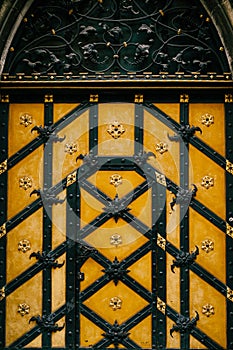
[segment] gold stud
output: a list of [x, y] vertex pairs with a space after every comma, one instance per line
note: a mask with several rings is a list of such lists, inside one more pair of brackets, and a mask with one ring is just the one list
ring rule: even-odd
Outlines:
[[214, 116], [209, 114], [210, 113], [207, 113], [201, 116], [201, 123], [206, 126], [208, 127], [213, 124], [214, 124]]
[[22, 317], [26, 315], [27, 313], [28, 315], [30, 311], [30, 307], [29, 305], [25, 303], [22, 303], [18, 305], [18, 312]]
[[19, 179], [19, 187], [25, 190], [25, 191], [30, 188], [32, 187], [32, 179], [30, 177], [26, 176], [25, 176]]
[[226, 231], [227, 235], [228, 235], [233, 238], [233, 227], [231, 226], [227, 223], [226, 224]]
[[166, 143], [160, 142], [156, 144], [156, 151], [160, 153], [161, 154], [166, 153], [164, 152], [168, 151], [168, 145]]
[[113, 234], [110, 238], [110, 244], [115, 246], [116, 247], [121, 244], [122, 244], [122, 239], [121, 235], [117, 234]]
[[92, 102], [98, 102], [98, 94], [95, 95], [91, 94], [90, 97], [89, 101]]
[[215, 314], [214, 307], [210, 304], [205, 304], [207, 305], [203, 305], [202, 308], [202, 312], [206, 317], [210, 317], [210, 316]]
[[109, 306], [114, 310], [112, 311], [116, 311], [117, 309], [121, 309], [122, 304], [122, 300], [118, 297], [112, 297], [110, 300]]
[[210, 189], [209, 188], [214, 186], [214, 178], [213, 178], [209, 176], [204, 176], [202, 179], [201, 186], [205, 187], [206, 189]]
[[202, 241], [202, 247], [201, 245], [202, 250], [206, 252], [206, 253], [210, 253], [209, 252], [214, 250], [214, 242], [209, 239], [205, 239], [207, 240]]
[[30, 125], [31, 123], [32, 125], [32, 116], [27, 113], [26, 113], [20, 116], [20, 124], [26, 127]]
[[65, 144], [65, 149], [64, 151], [69, 154], [71, 155], [76, 152], [77, 152], [77, 144], [73, 142], [69, 144], [67, 144], [69, 143]]
[[31, 245], [29, 240], [25, 239], [21, 240], [18, 244], [18, 251], [20, 251], [24, 253], [25, 253], [29, 250], [31, 249]]
[[122, 176], [118, 174], [113, 174], [112, 176], [111, 174], [110, 180], [110, 184], [114, 185], [116, 187], [120, 185], [121, 183], [122, 185]]

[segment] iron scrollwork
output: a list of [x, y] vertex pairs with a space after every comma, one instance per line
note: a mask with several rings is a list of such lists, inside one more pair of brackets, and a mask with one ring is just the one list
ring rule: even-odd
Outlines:
[[38, 190], [34, 189], [30, 194], [30, 198], [31, 196], [31, 195], [35, 194], [42, 199], [43, 202], [47, 205], [51, 205], [56, 204], [54, 205], [61, 204], [66, 200], [66, 198], [62, 199], [57, 198], [56, 195], [49, 190], [45, 191], [43, 191], [39, 189]]
[[183, 205], [186, 204], [187, 206], [196, 195], [197, 191], [198, 190], [196, 185], [194, 184], [192, 184], [193, 188], [192, 190], [187, 190], [180, 187], [179, 187], [177, 192], [170, 203], [171, 210], [175, 210], [173, 208], [175, 204], [179, 204]]
[[58, 324], [54, 323], [56, 322], [52, 320], [50, 316], [46, 316], [44, 315], [42, 316], [38, 315], [36, 316], [32, 316], [29, 321], [29, 323], [33, 322], [34, 320], [39, 327], [42, 332], [46, 331], [49, 332], [54, 332], [61, 331], [65, 326], [65, 324], [61, 325], [63, 326], [58, 326]]
[[183, 125], [177, 130], [177, 134], [176, 134], [172, 136], [171, 137], [168, 133], [168, 137], [170, 141], [174, 141], [177, 142], [181, 140], [181, 139], [186, 142], [189, 142], [191, 137], [192, 138], [195, 134], [197, 130], [198, 131], [202, 134], [202, 131], [200, 127], [196, 126], [190, 126], [188, 123], [187, 125]]
[[178, 320], [177, 318], [176, 323], [170, 330], [170, 334], [172, 338], [174, 332], [179, 332], [182, 334], [186, 333], [190, 333], [195, 326], [196, 326], [197, 322], [199, 319], [199, 315], [197, 311], [195, 311], [196, 315], [196, 316], [191, 319], [188, 318], [182, 315], [179, 315]]
[[103, 209], [105, 212], [113, 217], [116, 223], [117, 223], [120, 217], [121, 219], [124, 215], [126, 213], [132, 209], [128, 208], [119, 198], [117, 193], [115, 197], [112, 201], [108, 201], [108, 203]]
[[196, 247], [195, 251], [191, 252], [192, 253], [182, 251], [176, 256], [176, 260], [173, 260], [173, 264], [171, 265], [171, 269], [173, 273], [175, 273], [174, 271], [175, 267], [188, 267], [193, 264], [193, 263], [196, 259], [196, 258], [199, 254], [199, 250], [198, 246], [194, 246]]
[[57, 136], [56, 132], [55, 131], [53, 126], [46, 126], [42, 127], [42, 125], [40, 126], [34, 126], [31, 130], [31, 132], [36, 131], [39, 135], [39, 136], [47, 141], [48, 140], [52, 141], [53, 142], [61, 142], [65, 140], [66, 136], [62, 137]]
[[111, 265], [107, 268], [102, 270], [107, 276], [108, 279], [113, 281], [115, 285], [116, 287], [118, 283], [129, 271], [130, 273], [130, 270], [126, 270], [121, 264], [118, 260], [116, 256], [115, 258]]
[[38, 252], [34, 252], [30, 254], [29, 258], [35, 257], [39, 262], [44, 264], [45, 267], [61, 268], [64, 265], [65, 261], [61, 262], [63, 263], [58, 263], [58, 262], [55, 257], [50, 256], [44, 251], [41, 253], [39, 250]]
[[105, 338], [111, 341], [115, 348], [118, 348], [118, 346], [123, 340], [127, 339], [127, 337], [131, 334], [128, 332], [123, 330], [121, 326], [118, 324], [117, 319], [112, 326], [107, 332], [102, 334]]

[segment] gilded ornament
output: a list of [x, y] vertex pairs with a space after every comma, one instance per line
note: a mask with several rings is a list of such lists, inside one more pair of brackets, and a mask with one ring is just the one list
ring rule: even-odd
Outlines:
[[1, 174], [7, 170], [7, 160], [3, 161], [0, 165], [0, 174]]
[[211, 304], [207, 304], [203, 306], [202, 307], [202, 312], [206, 317], [210, 317], [210, 316], [215, 314], [214, 308]]
[[233, 102], [233, 98], [232, 94], [225, 94], [225, 103], [232, 103]]
[[214, 186], [214, 178], [213, 178], [209, 176], [204, 176], [202, 179], [201, 186], [205, 187], [206, 189], [210, 189], [209, 188]]
[[46, 94], [44, 98], [44, 102], [46, 103], [51, 102], [49, 103], [53, 102], [53, 95], [51, 94]]
[[228, 286], [227, 289], [227, 298], [231, 301], [233, 302], [233, 290], [231, 290]]
[[202, 241], [202, 247], [201, 245], [202, 250], [203, 250], [207, 253], [208, 253], [213, 250], [214, 250], [214, 242], [209, 239], [205, 239], [207, 240]]
[[110, 184], [114, 185], [116, 187], [120, 185], [121, 183], [122, 185], [122, 176], [118, 174], [113, 174], [110, 178]]
[[161, 154], [166, 153], [164, 152], [168, 151], [168, 145], [166, 143], [160, 142], [156, 144], [156, 151], [160, 153]]
[[226, 224], [226, 231], [227, 235], [231, 236], [233, 239], [233, 227], [231, 226], [227, 223]]
[[125, 131], [124, 127], [123, 126], [123, 125], [116, 121], [113, 122], [113, 123], [108, 126], [107, 132], [115, 139], [119, 138]]
[[157, 245], [164, 250], [166, 249], [166, 241], [158, 232], [157, 239]]
[[5, 287], [2, 287], [0, 290], [0, 301], [4, 299], [5, 297]]
[[110, 244], [115, 246], [116, 247], [121, 244], [122, 244], [122, 239], [121, 235], [117, 234], [113, 234], [110, 238]]
[[183, 103], [188, 103], [189, 101], [189, 95], [187, 94], [181, 94], [180, 97], [180, 102]]
[[24, 253], [31, 249], [31, 245], [29, 240], [25, 239], [21, 240], [18, 244], [18, 250], [23, 252]]
[[74, 183], [75, 181], [76, 183], [76, 171], [74, 172], [73, 173], [68, 175], [67, 178], [66, 187], [67, 187]]
[[208, 127], [213, 124], [214, 124], [214, 116], [209, 114], [210, 113], [207, 113], [201, 116], [201, 123]]
[[25, 303], [22, 303], [18, 305], [18, 313], [22, 316], [26, 316], [24, 315], [29, 314], [30, 310], [30, 306], [29, 305]]
[[32, 125], [32, 116], [26, 113], [20, 116], [20, 124], [25, 126], [26, 127], [30, 125], [31, 123]]
[[9, 103], [9, 95], [0, 95], [1, 102], [4, 103]]
[[5, 223], [1, 226], [0, 227], [0, 238], [2, 238], [6, 233], [6, 224]]
[[77, 144], [73, 142], [69, 144], [67, 143], [65, 146], [65, 152], [71, 155], [76, 152], [77, 152]]
[[95, 95], [91, 94], [90, 97], [89, 101], [92, 102], [98, 102], [98, 94]]
[[26, 176], [25, 176], [19, 179], [19, 187], [25, 190], [26, 191], [27, 189], [32, 187], [32, 181], [30, 177]]
[[122, 301], [120, 298], [116, 297], [112, 297], [110, 300], [109, 306], [112, 307], [113, 311], [118, 310], [116, 309], [121, 309]]
[[165, 314], [166, 310], [166, 305], [158, 296], [157, 299], [157, 309], [164, 314]]
[[233, 174], [233, 165], [230, 161], [226, 160], [226, 169], [229, 173]]
[[134, 102], [137, 103], [143, 103], [143, 95], [141, 94], [136, 94], [135, 97]]
[[166, 180], [165, 175], [155, 172], [156, 178], [157, 183], [158, 183], [166, 187]]

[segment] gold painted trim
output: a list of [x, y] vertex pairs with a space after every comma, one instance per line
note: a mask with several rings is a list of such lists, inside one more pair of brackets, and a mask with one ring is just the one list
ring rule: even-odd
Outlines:
[[228, 299], [233, 302], [233, 290], [231, 290], [228, 286], [227, 289], [227, 299]]
[[157, 309], [164, 314], [166, 313], [166, 306], [165, 302], [163, 302], [158, 296], [157, 298]]
[[70, 186], [71, 185], [75, 182], [76, 182], [76, 171], [74, 171], [74, 172], [68, 175], [67, 178], [66, 187]]
[[233, 163], [229, 162], [231, 161], [226, 160], [226, 171], [227, 171], [232, 174], [233, 174]]
[[1, 98], [0, 99], [2, 103], [9, 103], [9, 95], [2, 94], [1, 96], [0, 94]]
[[157, 245], [165, 251], [166, 247], [166, 241], [158, 232], [157, 237]]
[[167, 186], [166, 181], [165, 175], [161, 174], [157, 172], [155, 172], [156, 178], [157, 183], [158, 183], [166, 187]]
[[233, 227], [231, 226], [227, 223], [226, 224], [226, 231], [227, 235], [228, 235], [233, 238]]
[[5, 287], [2, 287], [0, 290], [0, 301], [4, 299], [5, 297]]
[[97, 104], [99, 97], [97, 93], [96, 95], [90, 94], [90, 95], [89, 102], [96, 102]]
[[49, 103], [53, 102], [53, 95], [51, 94], [46, 94], [44, 98], [44, 102], [46, 103], [51, 102]]
[[134, 102], [137, 103], [143, 103], [143, 102], [144, 97], [143, 94], [135, 94], [135, 97]]
[[232, 103], [233, 102], [233, 98], [232, 94], [225, 94], [225, 103]]
[[7, 160], [3, 161], [0, 165], [0, 174], [4, 173], [7, 169]]
[[6, 223], [5, 223], [1, 226], [0, 227], [0, 238], [1, 238], [6, 235]]
[[189, 101], [189, 95], [187, 94], [181, 94], [180, 97], [180, 103], [188, 103]]

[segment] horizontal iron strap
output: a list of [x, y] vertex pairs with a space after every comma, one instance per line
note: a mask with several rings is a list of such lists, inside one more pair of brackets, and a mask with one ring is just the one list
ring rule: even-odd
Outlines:
[[[214, 350], [223, 350], [223, 348], [217, 343], [209, 337], [197, 327], [193, 327], [193, 328], [190, 333], [193, 336], [209, 349]], [[166, 312], [167, 316], [175, 322], [176, 322], [179, 316], [179, 314], [173, 309], [168, 305], [166, 305]]]
[[[213, 287], [218, 291], [225, 296], [226, 296], [226, 288], [225, 284], [218, 280], [217, 278], [207, 271], [197, 263], [195, 262], [193, 262], [189, 267], [190, 271], [191, 270], [201, 278]], [[167, 242], [166, 245], [166, 251], [175, 258], [178, 255], [182, 252], [179, 250], [169, 242]]]

